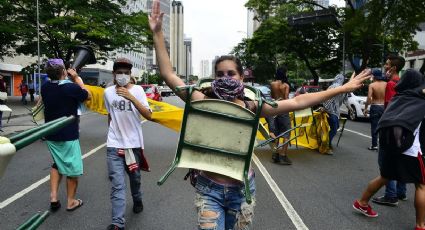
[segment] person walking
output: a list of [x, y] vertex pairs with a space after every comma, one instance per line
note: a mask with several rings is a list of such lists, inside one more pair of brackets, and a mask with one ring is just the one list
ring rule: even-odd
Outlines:
[[[270, 84], [271, 92], [271, 96], [275, 101], [283, 100], [287, 100], [289, 97], [289, 87], [287, 75], [287, 70], [286, 66], [278, 68], [275, 75], [275, 80]], [[291, 128], [289, 113], [284, 113], [271, 117], [267, 117], [266, 120], [267, 120], [270, 133], [270, 137], [274, 138], [284, 132]], [[272, 155], [272, 162], [277, 164], [286, 165], [291, 165], [292, 161], [287, 157], [287, 151], [289, 143], [288, 143], [281, 148], [276, 150]], [[290, 134], [289, 132], [283, 136], [283, 141], [289, 140]], [[280, 138], [278, 138], [274, 144], [276, 147], [279, 146]]]
[[[398, 74], [400, 70], [404, 67], [405, 63], [405, 59], [403, 57], [395, 55], [389, 55], [384, 66], [385, 73], [388, 80], [385, 90], [384, 106], [385, 110], [389, 105], [393, 97], [396, 93], [396, 86], [399, 82], [400, 78]], [[393, 206], [397, 206], [399, 200], [406, 201], [408, 196], [406, 196], [407, 190], [405, 183], [393, 180], [389, 180], [386, 186], [384, 195], [377, 197], [372, 198], [372, 202], [382, 205]], [[378, 163], [379, 167], [382, 167], [383, 156], [385, 155], [385, 150], [378, 147]]]
[[141, 123], [142, 121], [141, 116], [148, 120], [151, 119], [152, 112], [149, 106], [146, 95], [142, 87], [131, 83], [131, 73], [132, 65], [131, 61], [125, 58], [119, 58], [114, 61], [113, 67], [114, 85], [105, 89], [104, 94], [105, 105], [108, 112], [108, 122], [109, 128], [107, 138], [107, 159], [108, 173], [111, 184], [111, 191], [110, 198], [112, 206], [112, 223], [108, 226], [107, 230], [120, 230], [125, 228], [126, 193], [125, 172], [129, 177], [131, 193], [133, 201], [133, 213], [139, 213], [143, 211], [143, 205], [141, 187], [141, 179], [140, 166], [148, 162], [143, 162], [145, 158], [143, 154], [144, 144]]
[[[378, 135], [376, 131], [379, 119], [380, 119], [384, 111], [385, 90], [387, 84], [385, 80], [385, 77], [380, 69], [373, 69], [372, 72], [373, 77], [373, 81], [370, 85], [369, 83], [367, 99], [365, 104], [364, 115], [370, 117], [371, 129], [372, 144], [368, 149], [378, 151]], [[370, 104], [370, 113], [368, 108]]]
[[[6, 81], [5, 83], [4, 78], [1, 74], [0, 76], [0, 92], [6, 93], [6, 99], [7, 97], [7, 90]], [[0, 110], [0, 131], [2, 131], [2, 119], [3, 111]], [[6, 100], [0, 99], [0, 104], [5, 104]]]
[[[74, 211], [83, 205], [83, 201], [76, 198], [76, 194], [78, 185], [78, 177], [83, 174], [83, 165], [79, 137], [79, 129], [77, 120], [76, 120], [53, 135], [46, 136], [46, 143], [54, 161], [50, 171], [50, 207], [51, 211], [57, 211], [61, 206], [58, 196], [59, 185], [63, 176], [66, 176], [67, 204], [66, 211]], [[64, 116], [77, 116], [77, 110], [80, 103], [91, 98], [90, 93], [84, 88], [84, 84], [82, 80], [73, 69], [66, 70], [62, 59], [49, 59], [46, 64], [46, 72], [51, 81], [45, 83], [41, 88], [41, 94], [43, 99], [45, 122], [48, 122]], [[69, 76], [73, 83], [61, 84]]]
[[368, 217], [377, 217], [378, 213], [372, 209], [369, 203], [370, 198], [383, 186], [390, 180], [395, 180], [405, 183], [415, 183], [415, 199], [414, 204], [416, 212], [416, 221], [415, 230], [425, 230], [425, 172], [424, 163], [425, 159], [423, 154], [425, 145], [425, 79], [423, 75], [417, 71], [409, 68], [403, 75], [400, 81], [394, 89], [398, 92], [392, 99], [379, 121], [377, 129], [379, 132], [379, 149], [382, 150], [381, 155], [380, 175], [369, 182], [367, 187], [363, 192], [360, 198], [355, 200], [353, 204], [353, 208], [360, 213]]
[[[198, 229], [215, 229], [219, 230], [230, 229], [248, 229], [252, 224], [252, 220], [254, 216], [255, 196], [255, 173], [251, 167], [248, 174], [248, 184], [252, 197], [252, 204], [247, 204], [245, 194], [241, 191], [245, 186], [244, 182], [229, 177], [221, 174], [204, 171], [200, 171], [193, 182], [196, 190], [195, 194], [195, 204], [197, 211]], [[251, 111], [255, 111], [258, 105], [257, 101], [251, 101], [245, 98], [244, 93], [244, 86], [243, 82], [244, 78], [242, 65], [239, 59], [230, 55], [224, 55], [215, 60], [214, 70], [215, 76], [214, 80], [209, 87], [201, 91], [194, 91], [191, 96], [191, 101], [213, 98], [232, 102]], [[341, 87], [337, 87], [326, 91], [301, 95], [291, 99], [278, 101], [276, 109], [265, 103], [262, 107], [261, 116], [266, 117], [280, 114], [309, 107], [340, 94], [352, 91], [362, 86], [362, 82], [370, 77], [370, 71], [366, 70]], [[149, 19], [150, 28], [153, 34], [153, 40], [159, 66], [160, 75], [167, 85], [182, 99], [186, 100], [186, 91], [176, 91], [176, 87], [183, 87], [186, 85], [182, 79], [176, 75], [172, 67], [165, 44], [164, 35], [162, 29], [162, 22], [164, 13], [160, 11], [160, 4], [159, 0], [152, 1], [151, 13]], [[229, 135], [229, 141], [235, 140], [235, 137]]]
[[18, 88], [20, 91], [22, 98], [21, 97], [21, 101], [25, 106], [27, 103], [26, 96], [28, 92], [28, 86], [25, 81], [24, 79], [23, 79], [18, 87]]
[[[332, 143], [332, 141], [338, 130], [339, 126], [340, 108], [346, 95], [347, 94], [339, 94], [324, 102], [323, 105], [324, 111], [329, 115], [328, 119], [328, 123], [330, 127], [329, 134], [329, 149], [326, 153], [330, 155], [334, 154]], [[344, 76], [342, 74], [338, 74], [335, 78], [331, 85], [329, 86], [327, 90], [338, 87], [343, 85], [344, 80]]]
[[30, 101], [33, 102], [34, 102], [35, 98], [34, 97], [35, 89], [33, 81], [30, 78], [28, 86], [28, 91], [30, 95]]

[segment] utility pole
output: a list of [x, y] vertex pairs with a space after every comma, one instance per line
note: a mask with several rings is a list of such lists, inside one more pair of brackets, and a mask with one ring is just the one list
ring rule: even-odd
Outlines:
[[37, 0], [36, 4], [37, 22], [37, 47], [38, 59], [37, 63], [38, 71], [38, 77], [39, 81], [38, 86], [38, 92], [40, 96], [41, 94], [41, 84], [40, 67], [40, 34], [39, 36], [40, 31], [39, 31], [40, 26], [39, 19], [39, 0]]

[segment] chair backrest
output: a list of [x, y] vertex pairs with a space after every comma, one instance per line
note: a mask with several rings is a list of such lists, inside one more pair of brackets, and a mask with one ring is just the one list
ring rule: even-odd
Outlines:
[[234, 103], [221, 100], [210, 99], [194, 101], [191, 104], [192, 108], [188, 112], [186, 122], [182, 127], [182, 131], [176, 156], [181, 159], [176, 167], [191, 168], [213, 172], [228, 176], [242, 181], [244, 177], [244, 171], [249, 164], [252, 154], [253, 145], [255, 140], [255, 135], [258, 125], [255, 121], [256, 119], [255, 114], [248, 110]]

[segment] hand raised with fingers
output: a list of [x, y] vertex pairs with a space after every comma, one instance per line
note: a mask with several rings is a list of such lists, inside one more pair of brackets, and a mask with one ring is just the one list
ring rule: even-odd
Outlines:
[[116, 90], [117, 95], [121, 96], [127, 99], [128, 100], [133, 101], [135, 99], [133, 95], [129, 92], [127, 88], [123, 87], [117, 87]]
[[345, 93], [346, 92], [351, 92], [355, 90], [364, 86], [363, 82], [366, 80], [371, 78], [372, 77], [370, 69], [366, 69], [364, 70], [356, 76], [350, 79], [350, 81], [343, 85]]
[[161, 32], [162, 28], [162, 24], [164, 12], [160, 12], [160, 4], [159, 0], [153, 0], [152, 5], [152, 10], [150, 15], [149, 16], [149, 22], [150, 28], [154, 33], [159, 32]]

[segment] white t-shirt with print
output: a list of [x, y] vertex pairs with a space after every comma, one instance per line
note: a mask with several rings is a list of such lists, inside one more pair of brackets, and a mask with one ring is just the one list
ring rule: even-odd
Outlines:
[[[109, 127], [107, 139], [107, 147], [124, 148], [144, 148], [142, 128], [141, 125], [142, 119], [141, 115], [132, 102], [117, 94], [115, 85], [105, 88], [104, 95], [104, 100], [106, 108], [111, 117], [111, 121]], [[145, 108], [150, 109], [145, 92], [141, 86], [136, 85], [132, 85], [129, 91]]]
[[421, 122], [418, 127], [416, 129], [413, 134], [415, 137], [414, 141], [412, 145], [409, 149], [402, 153], [405, 155], [411, 156], [414, 157], [418, 157], [418, 154], [422, 155], [421, 149], [421, 145], [419, 139], [419, 133], [421, 125]]

